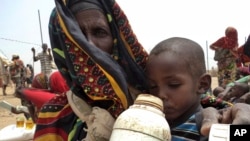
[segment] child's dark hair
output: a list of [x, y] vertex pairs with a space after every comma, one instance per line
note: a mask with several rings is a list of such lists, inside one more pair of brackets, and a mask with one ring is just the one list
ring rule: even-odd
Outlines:
[[159, 54], [166, 51], [175, 55], [180, 56], [180, 60], [181, 58], [184, 62], [185, 61], [186, 66], [190, 72], [192, 76], [196, 76], [199, 77], [203, 74], [206, 73], [206, 69], [205, 62], [204, 53], [202, 47], [197, 43], [191, 40], [184, 38], [178, 37], [175, 37], [171, 38], [164, 40], [156, 45], [151, 51], [150, 54], [150, 56]]

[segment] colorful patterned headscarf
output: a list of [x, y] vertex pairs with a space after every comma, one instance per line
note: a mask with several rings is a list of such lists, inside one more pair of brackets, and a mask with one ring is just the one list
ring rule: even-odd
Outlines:
[[[114, 40], [114, 47], [112, 55], [106, 53], [88, 42], [85, 36], [82, 32], [72, 13], [69, 9], [69, 5], [79, 0], [68, 1], [56, 0], [56, 11], [53, 11], [50, 21], [50, 32], [51, 46], [53, 50], [54, 59], [57, 66], [60, 71], [66, 79], [71, 90], [78, 96], [82, 98], [92, 105], [99, 106], [110, 111], [110, 112], [115, 118], [126, 108], [134, 102], [128, 90], [128, 83], [140, 90], [144, 90], [143, 84], [145, 84], [145, 78], [143, 71], [147, 57], [147, 54], [138, 41], [131, 28], [125, 15], [118, 5], [118, 4], [111, 0], [93, 0], [101, 5], [110, 25], [111, 30]], [[86, 0], [84, 1], [94, 2], [90, 0]]]
[[[56, 8], [52, 12], [49, 24], [49, 30], [51, 45], [53, 52], [54, 60], [60, 72], [67, 81], [68, 85], [75, 95], [86, 101], [90, 106], [97, 106], [106, 109], [115, 118], [132, 104], [133, 104], [133, 99], [129, 90], [129, 86], [133, 86], [136, 89], [142, 92], [146, 92], [146, 78], [144, 72], [145, 65], [148, 57], [147, 53], [138, 41], [130, 26], [126, 16], [117, 3], [113, 0], [83, 0], [93, 4], [97, 3], [105, 14], [111, 30], [113, 38], [113, 51], [110, 55], [88, 42], [85, 36], [82, 32], [74, 16], [69, 7], [79, 0], [55, 0]], [[65, 95], [61, 95], [54, 98], [42, 108], [38, 118], [35, 139], [41, 139], [45, 138], [44, 133], [49, 132], [50, 137], [54, 133], [54, 137], [58, 137], [66, 139], [69, 135], [74, 140], [79, 137], [78, 132], [82, 132], [83, 127], [73, 128], [78, 123], [72, 122], [78, 119], [74, 114], [68, 103]]]

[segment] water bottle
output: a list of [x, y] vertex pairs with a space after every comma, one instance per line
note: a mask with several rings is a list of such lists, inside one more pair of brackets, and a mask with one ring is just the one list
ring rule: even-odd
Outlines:
[[119, 115], [114, 124], [113, 129], [111, 135], [110, 141], [126, 141], [130, 140], [137, 141], [170, 141], [171, 139], [171, 135], [169, 125], [167, 121], [163, 112], [163, 103], [161, 99], [152, 95], [148, 94], [140, 94], [136, 99], [133, 105]]

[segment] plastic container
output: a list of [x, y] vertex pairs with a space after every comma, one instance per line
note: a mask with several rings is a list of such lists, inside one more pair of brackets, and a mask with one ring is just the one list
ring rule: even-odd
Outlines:
[[213, 124], [211, 127], [209, 134], [209, 141], [229, 141], [230, 139], [230, 124]]
[[135, 101], [133, 105], [129, 107], [129, 108], [119, 115], [114, 124], [111, 136], [110, 141], [145, 141], [170, 141], [171, 137], [169, 125], [165, 118], [165, 116], [163, 112], [163, 104], [162, 100], [157, 97], [154, 96], [149, 94], [140, 94]]

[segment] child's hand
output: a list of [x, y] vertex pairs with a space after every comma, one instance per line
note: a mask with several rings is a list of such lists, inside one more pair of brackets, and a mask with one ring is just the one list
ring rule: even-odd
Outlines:
[[222, 115], [220, 114], [218, 110], [212, 107], [209, 107], [202, 110], [203, 119], [201, 127], [201, 131], [200, 131], [202, 135], [207, 136], [209, 136], [210, 129], [212, 125], [213, 124], [218, 123], [220, 122], [218, 121], [222, 119]]

